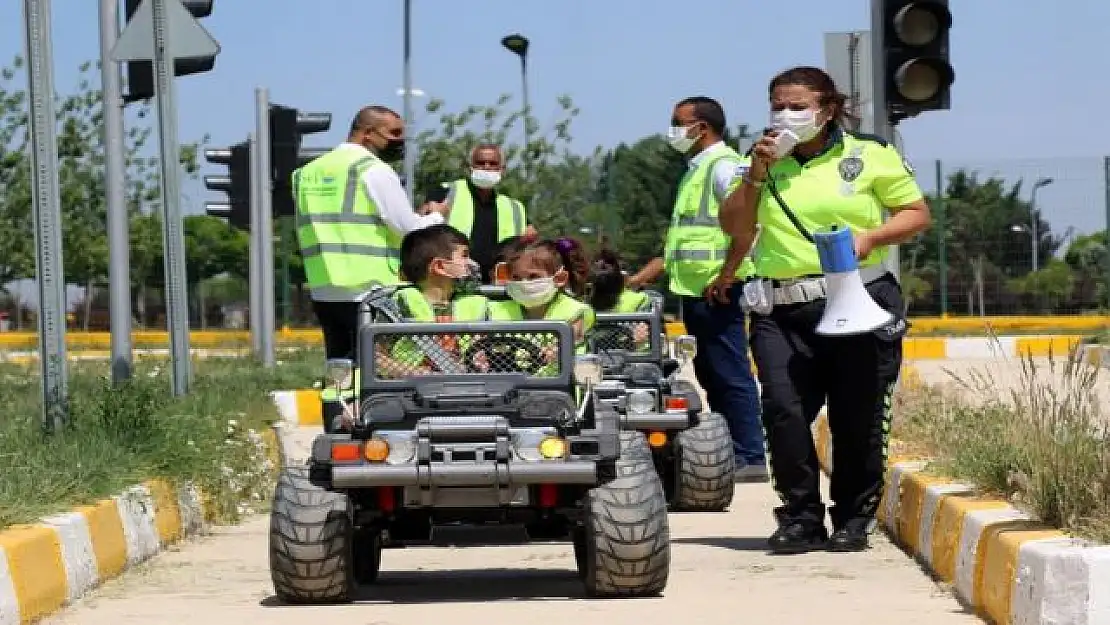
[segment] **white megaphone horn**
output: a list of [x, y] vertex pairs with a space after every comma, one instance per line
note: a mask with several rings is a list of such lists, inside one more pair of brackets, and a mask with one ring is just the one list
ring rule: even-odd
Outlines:
[[853, 236], [849, 229], [833, 227], [832, 231], [813, 233], [826, 283], [826, 305], [822, 317], [815, 330], [816, 334], [830, 336], [848, 336], [868, 333], [892, 321], [895, 315], [880, 307], [868, 293], [860, 277]]

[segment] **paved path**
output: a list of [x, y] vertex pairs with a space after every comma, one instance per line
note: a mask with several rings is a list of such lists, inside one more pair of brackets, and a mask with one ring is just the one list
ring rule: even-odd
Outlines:
[[[805, 623], [817, 619], [824, 625], [878, 623], [938, 625], [981, 623], [964, 611], [948, 593], [929, 580], [911, 560], [880, 536], [870, 552], [855, 554], [814, 553], [800, 556], [771, 556], [764, 553], [764, 539], [774, 529], [769, 512], [776, 500], [766, 484], [739, 486], [730, 512], [717, 514], [675, 514], [670, 517], [673, 541], [671, 582], [662, 598], [635, 600], [597, 600], [582, 598], [569, 545], [518, 546], [499, 548], [428, 548], [386, 551], [380, 583], [366, 590], [358, 603], [343, 606], [295, 607], [280, 605], [273, 599], [267, 560], [268, 518], [255, 517], [242, 526], [215, 528], [210, 535], [189, 542], [96, 591], [76, 605], [44, 622], [59, 625], [195, 624], [216, 625], [302, 625], [325, 622], [382, 625], [450, 622], [461, 625], [535, 621], [616, 625], [682, 621], [706, 625], [745, 622]], [[290, 454], [303, 457], [314, 430], [305, 428], [292, 432]]]
[[[1067, 366], [1065, 359], [1056, 358], [1054, 362], [1047, 358], [1034, 358], [1031, 371], [1027, 361], [1015, 358], [986, 358], [943, 361], [924, 360], [910, 362], [925, 383], [936, 385], [974, 400], [977, 395], [984, 397], [988, 395], [969, 391], [956, 378], [971, 385], [972, 389], [986, 388], [999, 397], [1011, 402], [1014, 393], [1025, 396], [1029, 395], [1027, 389], [1031, 387], [1041, 390], [1051, 389], [1058, 393], [1067, 393], [1069, 388], [1078, 388], [1080, 373], [1065, 373]], [[1092, 367], [1084, 363], [1077, 365], [1095, 376], [1090, 386], [1097, 400], [1093, 403], [1103, 407], [1103, 417], [1110, 417], [1110, 389], [1110, 369]]]

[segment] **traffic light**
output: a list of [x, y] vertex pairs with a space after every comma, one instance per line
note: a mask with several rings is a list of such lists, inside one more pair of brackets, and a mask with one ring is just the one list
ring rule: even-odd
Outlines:
[[272, 180], [272, 208], [274, 217], [294, 215], [295, 211], [292, 195], [291, 178], [293, 171], [305, 163], [300, 161], [301, 151], [301, 142], [304, 135], [328, 131], [331, 124], [331, 113], [306, 113], [293, 108], [277, 105], [270, 105], [270, 129]]
[[250, 144], [245, 141], [224, 149], [208, 149], [204, 154], [206, 160], [211, 163], [228, 166], [228, 176], [204, 176], [204, 182], [207, 189], [227, 193], [227, 202], [206, 202], [206, 211], [208, 215], [227, 219], [231, 225], [246, 230], [250, 229], [250, 205], [251, 187], [250, 164]]
[[[151, 61], [130, 61], [126, 63], [126, 82], [127, 92], [123, 97], [124, 104], [153, 98], [155, 94], [153, 65]], [[208, 72], [214, 68], [215, 56], [180, 58], [174, 60], [174, 73], [177, 77]], [[196, 19], [208, 17], [212, 13], [214, 0], [180, 0], [185, 9]], [[142, 1], [151, 0], [124, 0], [125, 16], [126, 21], [130, 22]]]
[[882, 0], [882, 25], [878, 33], [882, 38], [881, 45], [885, 78], [885, 90], [889, 116], [892, 124], [926, 111], [950, 109], [950, 88], [954, 80], [954, 72], [949, 59], [949, 35], [952, 19], [947, 0]]

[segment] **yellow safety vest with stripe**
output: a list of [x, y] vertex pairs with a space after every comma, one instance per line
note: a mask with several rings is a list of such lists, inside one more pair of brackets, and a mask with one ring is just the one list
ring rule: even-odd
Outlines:
[[[560, 292], [546, 309], [543, 319], [547, 321], [564, 321], [572, 324], [580, 320], [582, 321], [582, 338], [575, 337], [575, 354], [586, 354], [586, 343], [584, 337], [593, 327], [596, 321], [596, 317], [592, 308], [588, 305]], [[524, 312], [521, 306], [514, 301], [490, 301], [490, 319], [497, 321], [521, 321], [525, 319]]]
[[[442, 185], [449, 190], [445, 202], [450, 208], [447, 224], [460, 231], [469, 238], [473, 228], [475, 205], [467, 181], [462, 179]], [[519, 201], [502, 194], [496, 194], [496, 205], [497, 241], [502, 242], [513, 237], [522, 235], [526, 225], [526, 213], [524, 205]]]
[[[748, 164], [751, 160], [726, 146], [717, 149], [684, 176], [680, 183], [671, 223], [667, 235], [664, 255], [666, 271], [669, 277], [669, 290], [676, 295], [689, 296], [700, 296], [707, 285], [717, 277], [726, 258], [731, 239], [721, 228], [718, 220], [719, 203], [714, 192], [713, 170], [720, 161], [725, 160], [739, 166]], [[754, 271], [750, 259], [745, 259], [737, 273], [738, 278], [750, 277]]]
[[652, 308], [652, 303], [650, 298], [647, 293], [625, 289], [621, 293], [616, 303], [610, 310], [597, 312], [602, 312], [618, 314], [624, 314], [644, 312], [650, 312]]
[[390, 285], [398, 283], [400, 237], [381, 220], [377, 206], [369, 197], [361, 183], [361, 176], [371, 167], [389, 167], [384, 162], [369, 153], [346, 146], [341, 146], [295, 170], [292, 176], [292, 187], [296, 208], [297, 236], [301, 250], [306, 278], [314, 301], [355, 301], [374, 285]]
[[[403, 319], [410, 322], [425, 323], [435, 322], [437, 318], [433, 307], [420, 290], [414, 287], [406, 287], [397, 290], [393, 295], [393, 299], [399, 306]], [[490, 302], [486, 297], [479, 295], [469, 295], [453, 298], [451, 302], [451, 322], [475, 322], [488, 320], [490, 316]], [[429, 355], [410, 337], [403, 337], [393, 345], [390, 353], [391, 357], [401, 363], [415, 368], [421, 365]], [[465, 337], [458, 337], [458, 350], [446, 350], [456, 357], [461, 356], [461, 352], [473, 337]]]
[[[404, 321], [421, 323], [437, 321], [432, 305], [416, 286], [405, 286], [397, 289], [391, 296], [398, 307]], [[452, 321], [467, 322], [489, 320], [489, 301], [482, 295], [468, 295], [453, 299], [451, 303]], [[390, 351], [390, 356], [401, 363], [415, 368], [422, 363], [426, 355], [412, 338], [403, 337], [395, 343]], [[356, 396], [360, 387], [360, 368], [354, 370], [354, 381], [352, 389], [338, 392], [333, 388], [326, 388], [321, 391], [321, 399], [326, 402], [352, 398]]]

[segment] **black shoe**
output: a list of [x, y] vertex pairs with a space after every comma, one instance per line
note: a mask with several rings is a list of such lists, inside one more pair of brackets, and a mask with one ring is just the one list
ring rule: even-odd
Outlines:
[[870, 523], [868, 519], [853, 519], [834, 531], [827, 544], [827, 549], [832, 552], [859, 552], [869, 549], [868, 531]]
[[768, 540], [768, 545], [771, 552], [777, 554], [799, 554], [824, 548], [829, 536], [825, 527], [793, 522], [781, 526]]

